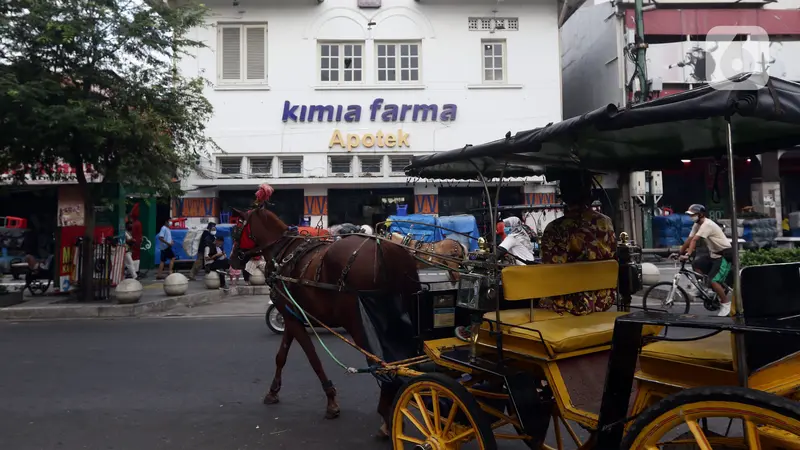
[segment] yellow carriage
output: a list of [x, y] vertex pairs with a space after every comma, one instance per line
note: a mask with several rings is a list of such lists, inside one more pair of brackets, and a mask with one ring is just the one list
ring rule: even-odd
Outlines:
[[[629, 298], [616, 310], [575, 317], [533, 307], [529, 300], [618, 287], [621, 266], [614, 260], [552, 265], [543, 264], [507, 267], [479, 275], [461, 275], [456, 304], [473, 312], [472, 343], [449, 337], [424, 341], [424, 358], [381, 368], [406, 380], [395, 401], [390, 428], [394, 448], [441, 450], [471, 445], [492, 450], [505, 440], [523, 441], [529, 448], [634, 449], [800, 449], [800, 290], [800, 263], [749, 267], [738, 274], [738, 255], [733, 257], [736, 271], [734, 317], [710, 317], [630, 310]], [[728, 157], [730, 192], [734, 192], [733, 159], [800, 143], [800, 85], [773, 78], [761, 89], [748, 74], [718, 86], [704, 87], [623, 110], [610, 107], [540, 129], [520, 133], [495, 142], [413, 159], [406, 174], [423, 178], [456, 178], [470, 171], [482, 180], [536, 169], [634, 170], [661, 166], [693, 157]], [[499, 310], [497, 298], [519, 302], [519, 309]], [[695, 329], [693, 336], [676, 338], [666, 329]], [[736, 211], [733, 199], [732, 218], [735, 224]]]

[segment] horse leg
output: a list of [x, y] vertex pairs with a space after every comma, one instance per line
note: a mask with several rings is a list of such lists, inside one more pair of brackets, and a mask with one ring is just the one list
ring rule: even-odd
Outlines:
[[[310, 336], [304, 328], [295, 337], [295, 338], [304, 351], [311, 366], [319, 378], [327, 398], [327, 402], [325, 418], [330, 419], [337, 418], [340, 414], [340, 409], [336, 397], [336, 390], [332, 381], [328, 379], [321, 362], [317, 354]], [[297, 325], [302, 325], [298, 321]]]
[[286, 325], [282, 338], [281, 344], [275, 358], [276, 368], [274, 377], [268, 392], [263, 399], [263, 404], [274, 404], [279, 402], [278, 394], [282, 386], [282, 371], [286, 363], [290, 347], [294, 339], [294, 335]]

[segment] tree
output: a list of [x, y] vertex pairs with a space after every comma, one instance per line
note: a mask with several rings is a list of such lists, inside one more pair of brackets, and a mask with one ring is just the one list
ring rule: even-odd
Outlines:
[[[0, 173], [13, 172], [15, 181], [22, 183], [31, 177], [62, 178], [64, 173], [54, 168], [67, 163], [75, 169], [75, 176], [84, 196], [85, 242], [91, 246], [94, 231], [96, 199], [91, 188], [92, 178], [101, 178], [104, 183], [117, 183], [130, 189], [146, 189], [159, 195], [176, 195], [180, 189], [176, 179], [194, 168], [202, 155], [216, 144], [205, 136], [205, 125], [212, 115], [212, 107], [202, 93], [207, 82], [201, 78], [185, 78], [177, 70], [176, 61], [206, 44], [189, 38], [190, 29], [204, 26], [207, 9], [202, 5], [191, 3], [169, 6], [162, 0], [5, 0], [0, 6]], [[91, 296], [91, 270], [84, 270], [80, 281], [86, 300]], [[83, 267], [92, 267], [91, 252], [83, 252]]]

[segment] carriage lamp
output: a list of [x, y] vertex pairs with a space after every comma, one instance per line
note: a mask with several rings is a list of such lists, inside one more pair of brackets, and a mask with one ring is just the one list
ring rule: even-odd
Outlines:
[[488, 252], [488, 245], [486, 240], [483, 236], [478, 239], [478, 246], [481, 252]]

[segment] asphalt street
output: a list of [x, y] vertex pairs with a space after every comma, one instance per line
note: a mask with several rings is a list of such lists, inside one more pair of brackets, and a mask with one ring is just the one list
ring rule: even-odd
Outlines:
[[[191, 308], [179, 308], [155, 317], [125, 320], [86, 320], [10, 323], [0, 323], [0, 445], [0, 449], [23, 450], [128, 450], [190, 449], [197, 450], [285, 449], [391, 449], [389, 443], [373, 437], [381, 421], [375, 412], [378, 389], [370, 375], [347, 375], [315, 344], [327, 371], [339, 391], [342, 416], [335, 420], [324, 420], [325, 399], [318, 380], [296, 343], [290, 351], [279, 405], [263, 405], [261, 399], [273, 376], [275, 354], [281, 339], [266, 328], [263, 318], [267, 297], [232, 297], [221, 303]], [[360, 355], [333, 336], [320, 332], [328, 348], [347, 365], [361, 368], [365, 363]], [[500, 449], [525, 449], [523, 443], [502, 441]], [[671, 328], [670, 335], [677, 337], [695, 333]], [[693, 314], [710, 314], [700, 307], [692, 307]]]
[[[325, 368], [339, 390], [342, 415], [338, 420], [324, 420], [325, 398], [317, 379], [299, 346], [290, 352], [279, 405], [263, 405], [261, 399], [272, 378], [275, 352], [281, 339], [268, 331], [262, 317], [217, 318], [68, 321], [0, 324], [0, 399], [0, 449], [19, 450], [72, 449], [123, 450], [191, 449], [195, 450], [391, 448], [373, 437], [380, 423], [376, 413], [377, 385], [369, 375], [347, 375], [324, 356]], [[363, 358], [331, 336], [323, 336], [329, 348], [348, 365], [364, 366]]]

